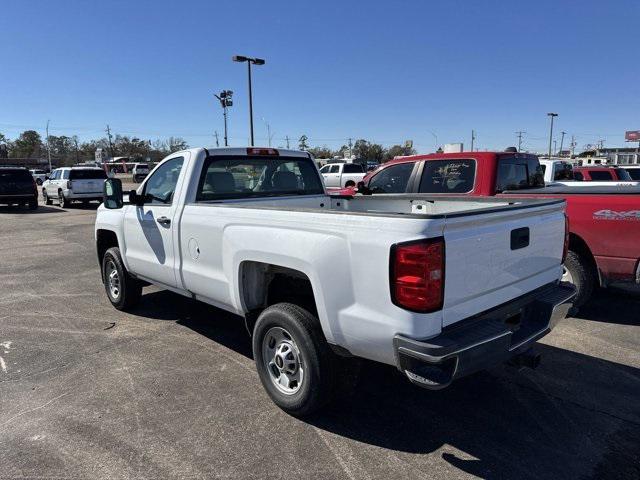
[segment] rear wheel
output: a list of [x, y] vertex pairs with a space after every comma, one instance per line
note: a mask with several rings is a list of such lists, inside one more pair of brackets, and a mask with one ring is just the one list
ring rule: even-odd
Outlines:
[[66, 198], [63, 193], [61, 189], [58, 193], [58, 197], [59, 205], [61, 208], [67, 208], [70, 204], [70, 203]]
[[122, 262], [120, 252], [118, 247], [112, 247], [106, 251], [103, 257], [102, 264], [103, 281], [108, 298], [114, 307], [119, 310], [127, 310], [133, 307], [139, 302], [142, 291], [142, 286], [140, 282], [128, 274]]
[[42, 192], [43, 198], [46, 205], [50, 205], [53, 203], [51, 199], [49, 198], [45, 189], [43, 189]]
[[596, 285], [596, 276], [593, 268], [591, 264], [585, 256], [570, 250], [567, 255], [564, 265], [562, 280], [574, 284], [577, 290], [576, 296], [574, 299], [574, 306], [579, 307], [585, 304], [591, 296]]
[[345, 370], [338, 369], [338, 358], [331, 350], [323, 335], [317, 318], [300, 306], [288, 303], [278, 303], [267, 308], [260, 315], [254, 328], [253, 339], [253, 352], [256, 365], [262, 384], [274, 403], [290, 414], [296, 416], [306, 416], [325, 406], [336, 395], [343, 384], [342, 377], [347, 371], [346, 366], [351, 359], [345, 359]]

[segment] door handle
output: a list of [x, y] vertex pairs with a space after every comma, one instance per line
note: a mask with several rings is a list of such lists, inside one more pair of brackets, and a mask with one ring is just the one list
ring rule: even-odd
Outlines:
[[158, 223], [164, 226], [168, 226], [171, 224], [171, 220], [168, 218], [164, 216], [160, 217], [157, 220]]

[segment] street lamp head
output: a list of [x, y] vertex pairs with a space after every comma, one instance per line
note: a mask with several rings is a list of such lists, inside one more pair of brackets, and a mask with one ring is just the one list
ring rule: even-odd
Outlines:
[[547, 113], [548, 116], [555, 117], [559, 115], [556, 113]]
[[264, 59], [255, 58], [251, 60], [254, 65], [263, 65], [265, 64], [265, 60]]
[[242, 56], [236, 55], [232, 57], [232, 60], [236, 62], [245, 62], [249, 60], [249, 58], [244, 56]]

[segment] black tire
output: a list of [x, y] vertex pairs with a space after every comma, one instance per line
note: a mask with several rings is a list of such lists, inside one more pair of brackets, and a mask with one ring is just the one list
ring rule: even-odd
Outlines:
[[[122, 262], [121, 255], [118, 247], [112, 247], [107, 250], [104, 255], [102, 261], [102, 269], [103, 283], [109, 300], [116, 309], [124, 311], [131, 309], [139, 302], [142, 292], [142, 286], [139, 281], [129, 275]], [[117, 273], [119, 286], [117, 295], [113, 290], [110, 275], [114, 269]]]
[[582, 255], [574, 251], [569, 250], [564, 266], [567, 271], [571, 276], [571, 282], [575, 285], [577, 292], [574, 302], [574, 307], [579, 308], [587, 302], [591, 296], [596, 285], [596, 275], [593, 267], [590, 261]]
[[70, 203], [69, 200], [67, 200], [62, 191], [61, 189], [58, 193], [58, 197], [59, 205], [61, 208], [65, 208], [69, 207]]
[[45, 189], [43, 189], [42, 192], [43, 198], [46, 206], [47, 205], [52, 205], [52, 199], [48, 197], [48, 196]]
[[36, 210], [38, 207], [38, 203], [37, 199], [33, 200], [28, 203], [28, 208], [31, 210]]
[[[294, 416], [301, 417], [309, 415], [324, 407], [335, 395], [335, 390], [340, 383], [337, 366], [337, 359], [325, 339], [320, 327], [318, 319], [302, 307], [288, 303], [278, 303], [267, 308], [259, 316], [253, 331], [253, 354], [260, 380], [273, 402], [284, 411]], [[282, 329], [289, 334], [298, 354], [299, 363], [304, 373], [298, 389], [295, 393], [284, 393], [277, 387], [269, 366], [269, 359], [265, 357], [264, 351], [269, 340], [267, 336], [274, 329]]]
[[345, 188], [353, 187], [357, 186], [356, 185], [355, 181], [351, 180], [347, 180], [345, 184]]

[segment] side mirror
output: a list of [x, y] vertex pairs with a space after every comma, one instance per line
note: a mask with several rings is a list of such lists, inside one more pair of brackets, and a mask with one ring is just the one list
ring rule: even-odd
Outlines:
[[124, 203], [123, 198], [122, 184], [121, 179], [109, 178], [105, 180], [103, 190], [103, 200], [105, 208], [110, 209], [118, 209], [122, 208]]
[[138, 195], [138, 194], [136, 190], [130, 190], [128, 195], [130, 204], [138, 206], [142, 206], [144, 203], [144, 196]]
[[357, 184], [357, 189], [359, 194], [360, 193], [364, 195], [370, 195], [373, 193], [363, 181], [359, 181]]

